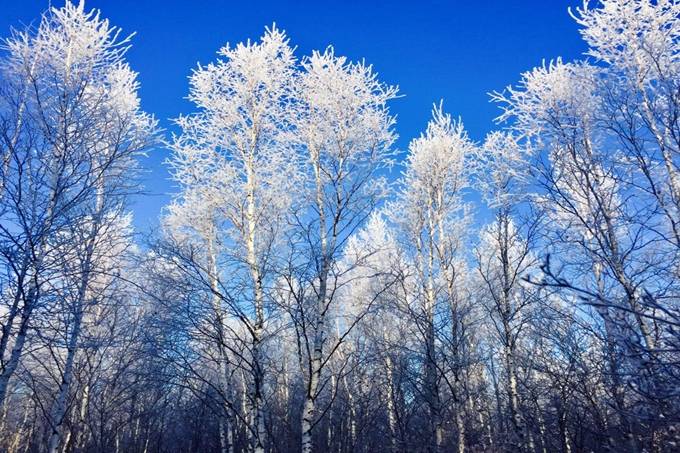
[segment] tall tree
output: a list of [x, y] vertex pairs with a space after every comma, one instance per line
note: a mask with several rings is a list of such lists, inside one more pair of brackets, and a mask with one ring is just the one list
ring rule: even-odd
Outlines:
[[[8, 55], [3, 64], [3, 77], [7, 82], [3, 91], [2, 123], [5, 133], [3, 137], [2, 235], [4, 264], [11, 274], [13, 300], [2, 330], [0, 345], [2, 368], [0, 375], [0, 404], [6, 401], [8, 383], [17, 368], [35, 312], [49, 302], [44, 291], [50, 280], [59, 277], [62, 253], [69, 253], [82, 240], [90, 246], [89, 256], [109, 222], [118, 222], [124, 196], [133, 190], [129, 172], [134, 166], [133, 157], [145, 150], [153, 139], [155, 121], [140, 110], [135, 76], [123, 59], [130, 40], [119, 38], [119, 30], [100, 17], [98, 11], [85, 12], [83, 1], [77, 6], [68, 1], [62, 9], [54, 8], [44, 16], [37, 30], [18, 33], [7, 41]], [[84, 298], [92, 273], [92, 256], [83, 261], [76, 284]], [[70, 244], [64, 236], [77, 224], [91, 231], [84, 237], [71, 237]], [[68, 392], [71, 371], [65, 373], [59, 393]], [[72, 351], [77, 349], [78, 334], [74, 333]], [[14, 342], [8, 358], [6, 354], [12, 337]]]
[[300, 351], [306, 390], [301, 423], [302, 431], [302, 452], [313, 451], [312, 429], [316, 423], [316, 403], [321, 390], [324, 369], [345, 334], [335, 342], [328, 344], [329, 333], [333, 327], [328, 323], [330, 311], [337, 301], [336, 292], [346, 270], [339, 270], [338, 263], [348, 239], [367, 219], [375, 206], [386, 194], [386, 184], [379, 171], [390, 165], [391, 147], [395, 137], [392, 128], [394, 121], [388, 110], [387, 103], [396, 96], [397, 89], [380, 82], [370, 66], [363, 63], [351, 63], [329, 48], [324, 53], [316, 52], [303, 61], [296, 92], [300, 110], [295, 121], [296, 133], [305, 150], [307, 190], [305, 204], [297, 211], [295, 235], [292, 240], [297, 250], [291, 260], [293, 272], [288, 279], [295, 295], [294, 317], [301, 343]]
[[524, 282], [531, 272], [537, 270], [537, 262], [531, 247], [535, 245], [538, 221], [530, 216], [517, 222], [514, 218], [520, 216], [521, 203], [526, 200], [526, 153], [510, 134], [496, 132], [488, 135], [479, 153], [478, 183], [486, 202], [495, 212], [495, 219], [480, 232], [480, 242], [475, 251], [478, 276], [483, 283], [482, 293], [493, 329], [500, 345], [506, 379], [506, 390], [509, 414], [509, 426], [513, 427], [509, 437], [508, 450], [518, 451], [527, 449], [527, 437], [523, 425], [519, 398], [518, 379], [518, 347], [524, 330], [530, 322], [531, 304], [536, 302], [536, 290]]
[[[190, 100], [198, 106], [200, 112], [178, 119], [182, 134], [174, 140], [171, 163], [175, 177], [191, 196], [183, 202], [206, 204], [210, 206], [200, 224], [213, 223], [197, 231], [208, 250], [207, 265], [213, 292], [217, 292], [216, 279], [228, 269], [231, 273], [229, 282], [222, 280], [234, 301], [226, 315], [237, 317], [250, 337], [249, 345], [250, 403], [252, 407], [252, 421], [249, 427], [254, 451], [264, 451], [266, 434], [264, 409], [265, 359], [266, 286], [276, 262], [276, 250], [292, 200], [292, 188], [297, 180], [297, 169], [290, 128], [295, 60], [285, 34], [275, 27], [269, 28], [259, 42], [225, 46], [220, 52], [223, 60], [195, 70], [191, 78]], [[227, 269], [217, 269], [217, 253], [231, 255]], [[189, 216], [174, 216], [178, 226], [196, 229], [189, 221]], [[218, 338], [223, 320], [222, 308], [216, 307]]]
[[[438, 106], [433, 109], [433, 116], [424, 134], [410, 142], [402, 188], [390, 209], [393, 221], [398, 225], [403, 246], [410, 259], [415, 280], [409, 299], [417, 304], [411, 310], [422, 344], [422, 362], [423, 366], [422, 391], [428, 413], [429, 424], [428, 447], [429, 451], [438, 451], [443, 444], [443, 415], [441, 386], [443, 380], [441, 352], [436, 345], [443, 318], [459, 326], [461, 294], [459, 284], [464, 274], [461, 245], [467, 233], [469, 219], [463, 195], [470, 186], [469, 161], [475, 149], [460, 121], [455, 121]], [[463, 403], [461, 382], [457, 382], [451, 387], [458, 430], [457, 451], [465, 451], [464, 431], [462, 419]], [[447, 311], [452, 311], [452, 318], [446, 318]], [[463, 376], [459, 373], [453, 373], [457, 380]], [[451, 344], [462, 344], [454, 340]]]

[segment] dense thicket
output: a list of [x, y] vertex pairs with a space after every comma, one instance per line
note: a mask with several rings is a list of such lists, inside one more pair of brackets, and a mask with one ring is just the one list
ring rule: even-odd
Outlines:
[[411, 141], [404, 161], [395, 160], [396, 122], [388, 107], [399, 90], [380, 81], [370, 65], [348, 61], [330, 48], [299, 59], [283, 31], [272, 26], [259, 40], [221, 48], [217, 61], [193, 70], [188, 96], [196, 111], [176, 120], [178, 133], [168, 140], [168, 166], [179, 190], [160, 218], [161, 230], [146, 241], [134, 241], [127, 199], [141, 189], [136, 175], [141, 155], [161, 141], [155, 119], [140, 110], [136, 75], [124, 61], [129, 39], [82, 3], [49, 10], [38, 25], [6, 38], [0, 66], [0, 450], [11, 452], [178, 452], [182, 451], [487, 452], [668, 452], [680, 449], [680, 5], [675, 0], [603, 0], [571, 11], [588, 46], [587, 59], [566, 63], [558, 59], [522, 74], [519, 83], [491, 96], [500, 106], [499, 128], [477, 144], [439, 103], [422, 135]]

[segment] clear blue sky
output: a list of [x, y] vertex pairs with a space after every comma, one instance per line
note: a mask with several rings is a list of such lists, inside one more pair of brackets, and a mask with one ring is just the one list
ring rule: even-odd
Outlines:
[[[461, 117], [472, 138], [480, 141], [494, 126], [493, 119], [498, 113], [497, 107], [489, 103], [487, 93], [515, 83], [521, 73], [546, 60], [560, 56], [567, 60], [580, 57], [585, 49], [576, 25], [567, 13], [568, 6], [578, 6], [581, 0], [546, 0], [354, 1], [284, 1], [150, 0], [87, 0], [86, 8], [97, 8], [124, 32], [137, 32], [127, 59], [139, 75], [143, 108], [158, 118], [167, 132], [174, 130], [170, 119], [191, 111], [192, 105], [184, 99], [188, 90], [187, 77], [198, 62], [207, 63], [216, 58], [216, 51], [226, 43], [259, 38], [265, 27], [273, 22], [288, 32], [299, 57], [333, 43], [337, 53], [353, 59], [365, 58], [379, 73], [382, 80], [399, 86], [403, 97], [392, 104], [392, 111], [398, 115], [399, 150], [406, 149], [408, 142], [425, 127], [433, 103], [443, 98], [446, 111]], [[142, 229], [152, 228], [175, 188], [163, 163], [168, 155], [168, 150], [160, 148], [151, 151], [143, 163], [146, 170], [145, 187], [150, 194], [136, 199], [133, 206], [136, 226]], [[7, 36], [10, 28], [38, 22], [39, 14], [48, 7], [48, 0], [0, 0], [0, 35]], [[52, 5], [61, 6], [63, 0], [52, 0]]]

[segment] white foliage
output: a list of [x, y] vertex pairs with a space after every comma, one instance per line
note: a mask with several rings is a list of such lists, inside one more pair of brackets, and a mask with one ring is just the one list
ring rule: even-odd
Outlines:
[[563, 63], [561, 58], [526, 72], [516, 88], [508, 87], [505, 93], [494, 93], [491, 98], [500, 103], [504, 113], [497, 120], [502, 121], [513, 119], [512, 128], [522, 136], [534, 138], [540, 135], [543, 140], [561, 142], [570, 140], [582, 133], [583, 129], [588, 130], [591, 123], [595, 118], [601, 101], [597, 92], [597, 77], [599, 69], [585, 62], [571, 63]]
[[401, 266], [398, 246], [386, 222], [381, 213], [373, 213], [365, 226], [348, 240], [342, 259], [339, 265], [344, 281], [341, 297], [344, 302], [339, 309], [350, 315], [356, 315], [364, 312], [368, 309], [367, 305], [372, 304], [374, 309], [379, 308], [380, 303], [375, 304], [375, 299], [394, 279]]
[[511, 206], [526, 196], [526, 186], [528, 182], [528, 153], [525, 147], [521, 146], [510, 133], [500, 132], [493, 132], [488, 134], [482, 147], [478, 150], [476, 167], [477, 171], [477, 185], [488, 206], [492, 208], [502, 208]]
[[[90, 146], [101, 141], [110, 142], [123, 136], [138, 147], [155, 128], [156, 123], [153, 118], [141, 111], [137, 91], [139, 87], [135, 74], [124, 60], [131, 36], [120, 38], [120, 29], [109, 24], [108, 20], [101, 18], [98, 10], [84, 11], [84, 1], [76, 6], [68, 0], [63, 8], [53, 8], [42, 19], [36, 33], [24, 32], [17, 33], [5, 42], [9, 57], [3, 64], [3, 71], [8, 79], [21, 84], [31, 84], [34, 93], [25, 92], [24, 104], [44, 110], [41, 120], [49, 125], [63, 116], [64, 110], [68, 111], [81, 122], [108, 121], [120, 126], [114, 133], [110, 127], [87, 131], [92, 134], [99, 133], [103, 135], [99, 140], [93, 140]], [[121, 126], [126, 128], [126, 135], [121, 134]], [[40, 100], [40, 106], [32, 104]], [[115, 135], [105, 136], [108, 131]]]
[[315, 181], [317, 203], [322, 202], [331, 212], [346, 211], [339, 219], [341, 223], [357, 221], [356, 215], [387, 193], [386, 181], [376, 174], [377, 170], [391, 165], [391, 147], [396, 137], [392, 128], [395, 118], [389, 114], [387, 102], [396, 97], [397, 88], [380, 82], [370, 66], [360, 63], [348, 62], [345, 57], [337, 56], [330, 47], [322, 53], [316, 51], [309, 57], [303, 60], [297, 91], [299, 106], [299, 115], [296, 121], [296, 132], [304, 144], [310, 162], [309, 173], [311, 180]]
[[461, 121], [455, 121], [439, 107], [433, 108], [433, 118], [428, 124], [426, 132], [410, 143], [403, 183], [403, 189], [392, 207], [394, 220], [402, 225], [404, 229], [424, 241], [423, 234], [441, 235], [440, 240], [447, 241], [458, 236], [465, 230], [465, 207], [462, 197], [465, 191], [470, 185], [469, 157], [475, 153], [475, 148], [464, 129]]
[[655, 79], [664, 78], [671, 74], [677, 74], [680, 54], [680, 3], [673, 0], [601, 0], [596, 8], [591, 8], [588, 0], [571, 15], [582, 28], [581, 33], [589, 47], [588, 54], [599, 60], [616, 67], [629, 74], [634, 84], [641, 83], [645, 84]]
[[563, 63], [558, 60], [523, 74], [518, 89], [509, 88], [507, 95], [496, 94], [494, 99], [504, 104], [504, 113], [500, 118], [504, 120], [512, 118], [512, 128], [522, 136], [530, 138], [537, 150], [546, 149], [550, 167], [547, 184], [554, 186], [551, 198], [539, 194], [537, 199], [556, 222], [555, 225], [568, 232], [571, 236], [589, 240], [593, 237], [593, 232], [588, 230], [604, 221], [603, 214], [613, 219], [616, 215], [620, 188], [612, 168], [604, 165], [605, 157], [601, 150], [603, 135], [597, 124], [602, 101], [598, 90], [603, 86], [598, 82], [599, 69], [586, 63]]
[[380, 165], [387, 165], [381, 159], [388, 157], [390, 147], [394, 141], [395, 135], [391, 128], [394, 124], [394, 118], [388, 113], [387, 102], [396, 96], [397, 88], [380, 82], [371, 67], [362, 62], [356, 63], [350, 62], [344, 57], [336, 56], [333, 49], [329, 47], [322, 53], [316, 51], [302, 62], [302, 73], [300, 77], [298, 91], [301, 118], [297, 125], [298, 131], [312, 156], [319, 154], [324, 166], [341, 164], [352, 170], [363, 162], [369, 162]]
[[190, 80], [191, 85], [189, 98], [198, 106], [200, 112], [178, 119], [182, 134], [174, 139], [171, 163], [174, 178], [185, 188], [181, 201], [176, 202], [171, 211], [172, 222], [176, 228], [182, 225], [196, 227], [208, 221], [219, 225], [226, 220], [232, 228], [226, 230], [236, 244], [243, 242], [248, 234], [248, 222], [253, 221], [257, 226], [260, 252], [273, 241], [292, 202], [293, 189], [299, 181], [296, 154], [293, 147], [288, 123], [292, 113], [290, 99], [294, 73], [294, 59], [285, 34], [272, 26], [257, 43], [241, 43], [234, 47], [226, 46], [219, 52], [225, 59], [195, 70]]

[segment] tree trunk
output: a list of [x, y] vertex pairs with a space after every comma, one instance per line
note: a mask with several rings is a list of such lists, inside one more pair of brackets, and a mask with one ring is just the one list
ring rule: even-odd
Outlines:
[[462, 415], [462, 404], [455, 407], [455, 419], [457, 431], [457, 453], [465, 453], [465, 424]]
[[28, 332], [29, 322], [34, 306], [33, 296], [29, 296], [30, 301], [23, 309], [18, 332], [16, 338], [9, 360], [5, 365], [0, 374], [0, 406], [4, 406], [5, 400], [7, 396], [9, 381], [18, 367], [19, 361], [21, 356]]
[[[257, 238], [256, 234], [257, 224], [255, 189], [255, 177], [252, 158], [246, 161], [247, 191], [246, 203], [247, 207], [246, 243], [247, 255], [247, 263], [249, 267], [253, 286], [253, 293], [255, 313], [255, 320], [252, 331], [253, 389], [252, 387], [253, 425], [250, 430], [253, 437], [253, 452], [258, 453], [264, 453], [264, 445], [266, 434], [264, 423], [264, 401], [263, 397], [264, 373], [262, 351], [262, 338], [264, 327], [264, 296], [262, 274], [257, 254]], [[253, 139], [253, 146], [257, 141]]]
[[301, 447], [302, 453], [311, 453], [313, 449], [312, 438], [313, 420], [318, 389], [321, 378], [324, 336], [326, 327], [327, 293], [328, 276], [330, 271], [331, 262], [330, 251], [335, 242], [335, 236], [331, 237], [331, 241], [329, 245], [324, 200], [324, 190], [318, 153], [313, 153], [316, 190], [316, 207], [318, 212], [320, 243], [320, 252], [321, 264], [318, 275], [319, 281], [319, 287], [316, 299], [316, 312], [314, 316], [312, 328], [314, 332], [311, 357], [308, 358], [308, 380], [301, 422], [302, 432]]
[[229, 400], [231, 397], [231, 387], [230, 380], [229, 359], [225, 347], [225, 343], [226, 339], [224, 333], [223, 316], [220, 303], [219, 286], [219, 280], [217, 264], [217, 259], [212, 236], [212, 231], [207, 239], [208, 257], [208, 267], [210, 274], [210, 283], [212, 294], [212, 305], [214, 318], [213, 322], [215, 327], [217, 336], [216, 345], [218, 352], [218, 387], [224, 400], [222, 403], [218, 416], [220, 447], [222, 453], [233, 453], [234, 449], [233, 442], [233, 435], [231, 411], [229, 407]]
[[385, 371], [386, 369], [387, 399], [387, 415], [389, 428], [391, 437], [390, 441], [391, 451], [396, 452], [397, 450], [397, 423], [395, 397], [394, 387], [393, 366], [392, 357], [387, 353]]
[[[56, 453], [60, 443], [62, 435], [63, 424], [67, 409], [67, 401], [73, 375], [73, 370], [81, 328], [83, 313], [83, 308], [81, 304], [76, 310], [73, 330], [70, 337], [67, 349], [67, 356], [61, 383], [59, 387], [59, 392], [52, 409], [52, 431], [48, 443], [48, 453]], [[82, 297], [82, 302], [84, 302], [86, 281], [81, 289]]]

